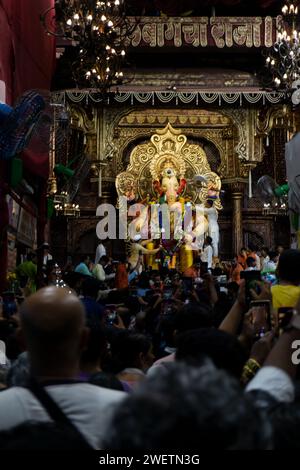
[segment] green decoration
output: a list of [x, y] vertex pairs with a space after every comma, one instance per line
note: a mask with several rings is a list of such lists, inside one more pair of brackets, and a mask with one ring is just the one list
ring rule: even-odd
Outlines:
[[48, 219], [52, 218], [52, 217], [54, 213], [54, 202], [52, 198], [48, 198], [47, 201], [47, 217]]
[[286, 184], [279, 186], [274, 190], [274, 192], [277, 197], [281, 197], [287, 195], [289, 191], [289, 186], [286, 182]]
[[10, 171], [11, 169], [10, 178], [10, 184], [13, 189], [17, 187], [20, 183], [22, 181], [23, 175], [23, 161], [19, 158], [13, 158], [11, 161], [11, 166]]
[[55, 173], [58, 175], [62, 175], [68, 178], [70, 178], [75, 175], [75, 171], [68, 167], [61, 164], [56, 164], [54, 168]]

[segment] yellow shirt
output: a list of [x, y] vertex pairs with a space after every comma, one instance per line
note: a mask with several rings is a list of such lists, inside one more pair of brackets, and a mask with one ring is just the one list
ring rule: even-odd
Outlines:
[[288, 285], [276, 285], [271, 287], [272, 299], [273, 308], [277, 309], [281, 307], [295, 307], [299, 299], [300, 295], [300, 286]]

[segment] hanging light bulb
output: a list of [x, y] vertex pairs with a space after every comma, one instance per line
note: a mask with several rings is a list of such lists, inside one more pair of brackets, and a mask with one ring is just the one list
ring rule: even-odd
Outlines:
[[299, 0], [295, 1], [287, 0], [281, 10], [283, 15], [278, 27], [277, 37], [275, 42], [272, 47], [265, 51], [266, 55], [266, 65], [272, 77], [274, 86], [287, 93], [291, 93], [293, 82], [300, 78], [300, 63], [299, 59], [300, 55], [300, 36], [298, 10], [299, 12]]
[[48, 25], [46, 15], [53, 16], [50, 9], [40, 17], [48, 33], [71, 40], [73, 45], [78, 47], [78, 57], [73, 64], [73, 75], [78, 87], [93, 87], [102, 93], [106, 93], [115, 85], [120, 83], [123, 76], [120, 72], [123, 65], [126, 53], [126, 49], [130, 43], [129, 39], [137, 25], [126, 15], [125, 2], [118, 0], [55, 0], [55, 7], [56, 29], [50, 29], [50, 17]]

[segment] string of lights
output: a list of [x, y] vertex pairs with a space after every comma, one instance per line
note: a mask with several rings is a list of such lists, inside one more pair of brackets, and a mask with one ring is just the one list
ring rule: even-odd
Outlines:
[[294, 82], [300, 78], [300, 31], [298, 30], [299, 20], [299, 6], [297, 1], [288, 1], [282, 8], [282, 15], [278, 24], [277, 39], [271, 48], [266, 50], [266, 65], [272, 77], [273, 85], [279, 90], [290, 92], [294, 87]]
[[120, 85], [123, 80], [122, 66], [124, 66], [126, 51], [129, 43], [129, 39], [135, 28], [136, 24], [126, 16], [125, 0], [105, 0], [100, 1], [90, 0], [55, 0], [55, 24], [49, 20], [53, 14], [50, 9], [42, 15], [41, 19], [48, 34], [53, 34], [69, 41], [78, 49], [78, 57], [72, 67], [75, 81], [80, 88], [92, 87], [103, 93], [108, 92], [112, 86]]

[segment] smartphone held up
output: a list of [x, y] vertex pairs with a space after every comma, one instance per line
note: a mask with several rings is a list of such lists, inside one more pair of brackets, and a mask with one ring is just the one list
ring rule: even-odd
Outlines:
[[253, 325], [255, 330], [255, 334], [258, 339], [264, 335], [268, 331], [270, 331], [271, 327], [271, 304], [269, 300], [257, 300], [255, 301], [251, 301], [250, 305], [251, 317], [251, 322]]

